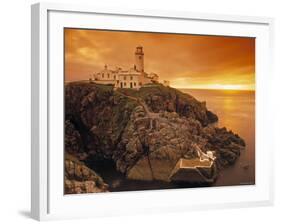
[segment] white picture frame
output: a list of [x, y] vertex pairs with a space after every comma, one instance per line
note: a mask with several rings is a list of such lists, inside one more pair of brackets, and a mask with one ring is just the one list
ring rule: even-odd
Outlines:
[[[42, 220], [106, 216], [146, 213], [184, 211], [192, 209], [206, 209], [271, 205], [273, 201], [273, 137], [267, 130], [272, 130], [272, 123], [270, 119], [270, 108], [272, 95], [273, 70], [272, 72], [273, 28], [273, 18], [204, 14], [200, 13], [115, 9], [97, 9], [97, 7], [43, 3], [32, 5], [32, 162], [31, 173], [32, 181], [31, 214], [34, 219]], [[167, 32], [218, 35], [251, 36], [257, 39], [256, 64], [256, 184], [249, 186], [238, 186], [151, 191], [75, 195], [65, 196], [63, 192], [63, 92], [63, 63], [63, 47], [62, 28], [70, 26], [80, 28], [98, 28], [116, 30], [156, 31]]]

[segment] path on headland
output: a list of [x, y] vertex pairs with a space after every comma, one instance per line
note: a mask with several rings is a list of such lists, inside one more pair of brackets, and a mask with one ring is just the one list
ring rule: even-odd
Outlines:
[[[155, 113], [150, 111], [147, 105], [143, 100], [143, 99], [127, 95], [117, 90], [115, 91], [119, 93], [119, 94], [123, 96], [138, 102], [143, 108], [145, 111], [147, 115], [151, 120], [150, 121], [150, 126], [152, 129], [152, 123], [153, 119], [157, 119], [161, 120], [161, 116], [160, 118], [159, 113]], [[192, 144], [197, 153], [198, 157], [202, 160], [214, 160], [214, 158], [212, 158], [207, 154], [203, 152], [199, 146], [195, 143]]]
[[[117, 90], [115, 91], [119, 93], [119, 94], [127, 98], [131, 99], [135, 101], [142, 106], [148, 117], [149, 119], [150, 117], [150, 128], [151, 130], [153, 126], [152, 124], [154, 119], [160, 119], [159, 113], [155, 113], [150, 111], [146, 103], [140, 98], [135, 97], [127, 95]], [[151, 162], [149, 155], [149, 148], [145, 153], [147, 158], [147, 162], [148, 162], [152, 177], [152, 179], [156, 179], [154, 178], [154, 174]]]
[[133, 100], [140, 104], [142, 106], [146, 113], [148, 117], [152, 119], [159, 118], [160, 118], [159, 113], [155, 113], [150, 111], [147, 105], [144, 101], [143, 99], [127, 95], [117, 90], [115, 91], [117, 92], [121, 95], [128, 98]]

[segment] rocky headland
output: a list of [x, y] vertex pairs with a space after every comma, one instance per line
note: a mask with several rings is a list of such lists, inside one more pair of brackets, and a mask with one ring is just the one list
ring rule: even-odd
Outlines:
[[[193, 160], [199, 157], [198, 150], [203, 154], [209, 151], [213, 152], [216, 158], [212, 172], [199, 171], [209, 179], [215, 180], [220, 170], [235, 163], [241, 152], [245, 147], [245, 142], [236, 134], [224, 128], [219, 128], [215, 125], [218, 120], [217, 116], [206, 108], [206, 103], [198, 101], [193, 97], [178, 90], [158, 84], [144, 87], [139, 90], [125, 89], [114, 90], [112, 86], [102, 85], [91, 83], [73, 82], [65, 85], [65, 152], [67, 156], [65, 162], [65, 193], [75, 193], [104, 192], [109, 190], [101, 175], [91, 169], [96, 161], [113, 161], [116, 171], [120, 172], [128, 179], [134, 180], [171, 182], [170, 175], [175, 166], [180, 159]], [[73, 163], [81, 167], [78, 175], [73, 175]]]

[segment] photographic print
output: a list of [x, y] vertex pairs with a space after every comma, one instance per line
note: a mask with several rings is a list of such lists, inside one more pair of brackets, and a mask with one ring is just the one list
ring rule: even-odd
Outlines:
[[64, 28], [64, 162], [64, 194], [72, 194], [188, 188], [249, 185], [255, 185], [255, 38], [245, 37], [203, 35], [84, 29]]

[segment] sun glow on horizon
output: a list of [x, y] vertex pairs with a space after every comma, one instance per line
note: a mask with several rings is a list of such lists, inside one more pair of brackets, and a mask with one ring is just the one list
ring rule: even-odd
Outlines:
[[117, 66], [126, 70], [130, 68], [134, 65], [134, 49], [139, 44], [143, 46], [144, 54], [144, 71], [147, 73], [155, 73], [159, 75], [160, 81], [166, 80], [170, 82], [170, 86], [179, 89], [209, 89], [232, 90], [255, 90], [255, 39], [242, 37], [210, 36], [186, 34], [172, 34], [160, 33], [94, 30], [73, 29], [67, 28], [65, 31], [65, 81], [88, 80], [93, 73], [100, 72], [106, 63], [112, 70]]
[[253, 85], [244, 85], [226, 84], [212, 84], [208, 85], [185, 85], [171, 85], [171, 87], [178, 89], [202, 89], [219, 90], [233, 90], [250, 91], [255, 91], [255, 86]]

